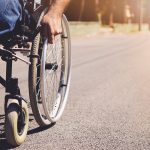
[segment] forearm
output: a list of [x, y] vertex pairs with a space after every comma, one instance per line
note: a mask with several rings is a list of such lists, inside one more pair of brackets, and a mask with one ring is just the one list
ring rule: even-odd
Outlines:
[[[62, 33], [62, 21], [61, 23], [63, 12], [64, 14], [65, 8], [66, 8], [70, 1], [71, 0], [52, 0], [52, 2], [49, 7], [48, 11], [45, 15], [42, 20], [42, 24], [48, 28], [44, 28], [46, 29], [42, 31], [44, 31], [44, 35], [48, 37], [49, 43], [54, 43], [54, 36], [58, 34]], [[49, 0], [47, 1], [50, 2]]]
[[58, 13], [56, 14], [62, 15], [68, 5], [70, 1], [71, 0], [53, 0], [52, 3], [49, 8], [48, 13], [53, 12]]

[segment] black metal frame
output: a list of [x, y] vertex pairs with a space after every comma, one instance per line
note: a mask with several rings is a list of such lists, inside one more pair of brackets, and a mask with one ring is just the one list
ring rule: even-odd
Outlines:
[[[22, 100], [24, 100], [25, 101], [23, 97], [21, 96], [20, 89], [18, 83], [18, 79], [16, 78], [12, 78], [12, 69], [13, 61], [17, 61], [17, 57], [16, 59], [11, 53], [10, 51], [10, 53], [6, 51], [0, 50], [1, 53], [0, 54], [2, 60], [6, 62], [6, 79], [2, 78], [2, 76], [0, 76], [0, 82], [5, 88], [5, 92], [7, 93], [5, 97], [5, 112], [6, 114], [8, 100], [11, 99], [17, 99], [19, 103], [20, 107], [21, 109], [22, 107]], [[22, 111], [21, 112], [22, 114]]]
[[[37, 33], [39, 32], [40, 28], [41, 27], [36, 27], [37, 23], [37, 19], [38, 20], [40, 15], [44, 8], [43, 5], [39, 5], [35, 11], [35, 14], [34, 11], [34, 0], [20, 0], [21, 3], [23, 8], [22, 21], [17, 24], [16, 27], [12, 33], [7, 34], [2, 37], [0, 37], [0, 41], [3, 46], [3, 48], [0, 48], [0, 56], [2, 60], [6, 62], [6, 79], [4, 79], [1, 75], [0, 78], [0, 83], [4, 88], [5, 86], [5, 92], [7, 93], [5, 96], [5, 115], [7, 112], [7, 106], [9, 99], [17, 99], [20, 106], [20, 112], [23, 116], [22, 111], [22, 100], [27, 101], [21, 96], [20, 89], [18, 83], [18, 78], [13, 78], [12, 75], [12, 69], [13, 61], [17, 61], [19, 59], [30, 65], [30, 61], [27, 61], [23, 59], [16, 55], [16, 51], [29, 51], [29, 46], [28, 42], [32, 42]], [[18, 49], [13, 49], [13, 46], [17, 44], [18, 45]], [[27, 19], [30, 19], [32, 25], [30, 25]], [[38, 56], [32, 56], [30, 55], [29, 57], [33, 58]], [[43, 0], [43, 2], [46, 1], [44, 0]], [[45, 3], [43, 3], [45, 5], [46, 7]], [[27, 13], [28, 11], [28, 15]]]

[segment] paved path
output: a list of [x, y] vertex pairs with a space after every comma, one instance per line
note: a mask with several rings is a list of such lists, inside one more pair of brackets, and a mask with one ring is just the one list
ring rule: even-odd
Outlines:
[[[103, 37], [99, 36], [82, 39], [73, 39], [72, 60], [72, 78], [70, 95], [68, 104], [61, 120], [54, 126], [46, 130], [38, 128], [38, 126], [33, 119], [33, 116], [30, 116], [30, 127], [26, 141], [24, 144], [14, 150], [149, 150], [150, 148], [150, 35], [146, 34], [138, 34], [134, 35], [109, 35]], [[17, 66], [18, 74], [20, 74], [22, 84], [24, 91], [23, 93], [27, 93], [27, 78], [25, 78], [27, 75], [26, 71], [27, 67], [20, 64]], [[11, 147], [7, 145], [3, 133], [0, 137], [0, 149], [11, 149]], [[0, 128], [2, 131], [4, 120], [2, 116], [0, 118]], [[3, 89], [1, 89], [1, 103], [3, 102]], [[0, 73], [4, 71], [2, 64], [0, 64], [1, 68]], [[2, 104], [1, 108], [1, 114], [4, 114], [2, 112]], [[20, 69], [24, 67], [24, 71]], [[27, 94], [24, 96], [28, 97]]]

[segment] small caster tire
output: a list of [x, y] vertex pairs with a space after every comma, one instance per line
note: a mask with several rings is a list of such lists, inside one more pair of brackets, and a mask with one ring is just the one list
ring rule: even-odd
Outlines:
[[20, 145], [25, 141], [28, 129], [29, 120], [29, 116], [27, 104], [23, 101], [22, 102], [22, 116], [20, 112], [20, 107], [17, 100], [12, 100], [10, 104], [8, 106], [6, 111], [5, 126], [6, 139], [9, 144], [16, 147]]

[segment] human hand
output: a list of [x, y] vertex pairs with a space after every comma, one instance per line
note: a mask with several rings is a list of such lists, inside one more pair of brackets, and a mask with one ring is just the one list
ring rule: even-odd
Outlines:
[[54, 42], [55, 36], [62, 33], [61, 20], [62, 16], [63, 15], [56, 12], [51, 12], [50, 10], [43, 18], [41, 23], [43, 27], [43, 31], [42, 32], [44, 36], [48, 38], [48, 42], [51, 44], [55, 43]]

